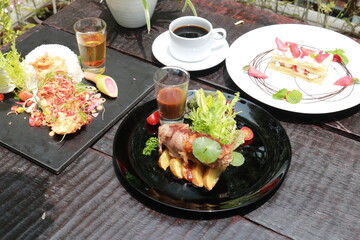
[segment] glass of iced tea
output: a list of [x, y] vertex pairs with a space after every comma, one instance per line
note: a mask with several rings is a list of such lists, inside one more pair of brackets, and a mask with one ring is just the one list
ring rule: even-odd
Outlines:
[[85, 18], [78, 21], [74, 24], [74, 28], [79, 49], [82, 66], [85, 71], [91, 72], [97, 74], [101, 74], [105, 71], [106, 49], [106, 23], [101, 19], [93, 17], [88, 17], [90, 18]]
[[167, 66], [157, 70], [155, 74], [154, 73], [155, 91], [156, 97], [160, 113], [160, 124], [171, 123], [178, 123], [183, 122], [184, 118], [187, 95], [189, 81], [190, 77], [189, 73], [185, 70], [178, 67]]

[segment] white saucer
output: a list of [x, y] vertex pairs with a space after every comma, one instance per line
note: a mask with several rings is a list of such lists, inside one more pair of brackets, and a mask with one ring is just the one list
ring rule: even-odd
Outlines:
[[224, 43], [222, 47], [215, 50], [211, 53], [209, 57], [201, 61], [195, 62], [184, 62], [176, 59], [172, 57], [169, 50], [169, 46], [170, 36], [168, 30], [157, 37], [153, 43], [152, 50], [153, 54], [158, 61], [165, 65], [170, 66], [176, 66], [181, 67], [188, 71], [195, 71], [204, 70], [215, 66], [222, 62], [226, 57], [229, 46], [228, 42], [224, 38]]

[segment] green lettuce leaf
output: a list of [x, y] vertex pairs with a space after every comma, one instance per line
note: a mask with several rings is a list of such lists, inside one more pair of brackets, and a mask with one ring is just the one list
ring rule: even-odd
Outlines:
[[206, 94], [202, 89], [198, 89], [195, 94], [195, 103], [196, 104], [192, 103], [192, 107], [186, 117], [192, 120], [192, 126], [190, 127], [192, 131], [200, 133], [205, 133], [219, 140], [223, 144], [228, 144], [232, 143], [239, 137], [239, 133], [237, 131], [236, 121], [235, 118], [237, 113], [235, 112], [234, 107], [236, 103], [239, 99], [239, 93], [236, 93], [234, 98], [229, 102], [227, 102], [225, 96], [219, 91], [216, 92], [216, 94]]

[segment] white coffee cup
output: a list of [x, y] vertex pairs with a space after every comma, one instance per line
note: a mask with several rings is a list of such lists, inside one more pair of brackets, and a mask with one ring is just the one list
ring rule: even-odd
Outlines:
[[226, 39], [226, 30], [222, 28], [213, 28], [211, 23], [207, 20], [203, 18], [195, 16], [186, 16], [175, 19], [171, 22], [169, 28], [170, 40], [170, 44], [169, 46], [171, 55], [175, 58], [181, 61], [188, 62], [194, 62], [203, 60], [209, 56], [213, 50], [221, 47], [225, 44], [223, 40]]

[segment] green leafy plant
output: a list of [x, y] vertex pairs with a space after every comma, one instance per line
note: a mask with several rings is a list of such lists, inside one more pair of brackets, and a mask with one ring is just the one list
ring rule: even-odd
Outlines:
[[0, 1], [0, 45], [6, 44], [12, 41], [16, 35], [16, 33], [12, 28], [12, 22], [9, 14], [7, 9], [10, 5], [10, 0], [2, 0], [4, 1]]
[[[257, 7], [264, 9], [268, 9], [273, 12], [305, 22], [314, 24], [314, 22], [318, 25], [325, 28], [334, 28], [346, 34], [359, 38], [360, 36], [359, 30], [360, 22], [355, 21], [360, 16], [360, 9], [357, 5], [358, 1], [354, 0], [335, 1], [319, 0], [306, 0], [302, 1], [290, 0], [235, 0], [235, 1], [244, 3], [248, 5], [254, 5]], [[315, 15], [311, 12], [316, 12], [316, 15]], [[314, 15], [316, 19], [313, 18]]]
[[[148, 32], [150, 32], [151, 27], [150, 16], [149, 9], [148, 5], [147, 0], [142, 0], [143, 5], [144, 9], [145, 16], [147, 28]], [[194, 16], [197, 16], [197, 13], [195, 8], [191, 0], [185, 0], [184, 7], [183, 5], [182, 12], [184, 12], [187, 8], [189, 6], [192, 11]], [[180, 1], [182, 0], [178, 0], [176, 1]]]

